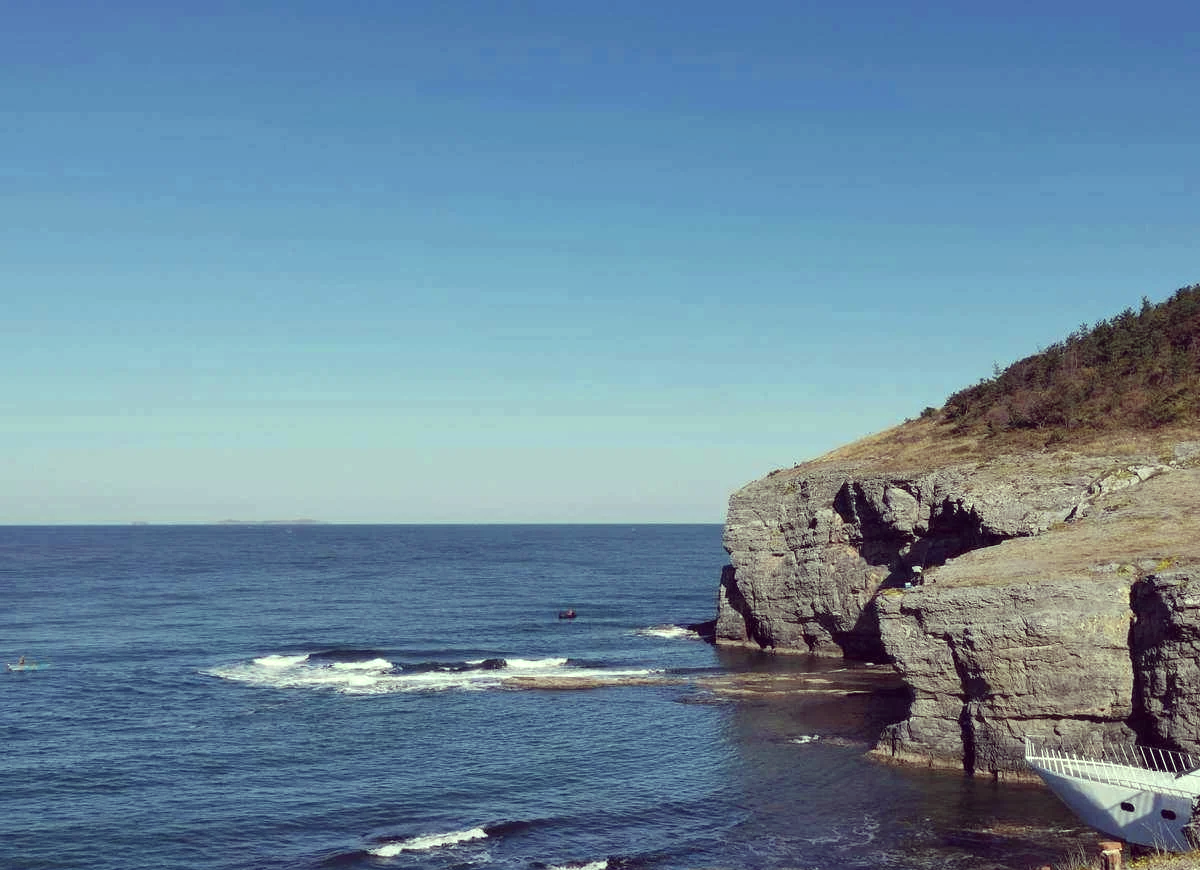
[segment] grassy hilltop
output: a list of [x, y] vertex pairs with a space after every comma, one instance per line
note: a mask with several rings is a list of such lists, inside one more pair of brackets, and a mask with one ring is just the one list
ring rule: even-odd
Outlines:
[[[1047, 484], [1082, 475], [1098, 479], [1133, 465], [1169, 463], [1179, 442], [1200, 441], [1200, 284], [1183, 288], [1158, 306], [1144, 301], [1139, 313], [1128, 310], [1112, 319], [1076, 331], [1064, 341], [1012, 365], [976, 385], [957, 392], [939, 409], [927, 408], [919, 417], [778, 474], [788, 477], [829, 465], [900, 475], [967, 463], [1001, 479], [1034, 478]], [[1173, 472], [1110, 496], [1098, 496], [1093, 513], [1082, 521], [1062, 524], [1043, 535], [1009, 541], [1002, 546], [978, 550], [939, 570], [942, 583], [953, 584], [1012, 582], [1057, 576], [1085, 577], [1114, 568], [1130, 575], [1200, 565], [1200, 462], [1195, 457]]]
[[1124, 429], [1151, 429], [1200, 419], [1200, 284], [1182, 288], [1162, 304], [1153, 305], [1143, 297], [1140, 313], [1131, 308], [1090, 328], [1084, 324], [1064, 341], [1015, 363], [992, 378], [951, 395], [938, 416], [957, 431], [993, 434], [1024, 430], [1043, 431], [1049, 439], [1066, 439], [1073, 433], [1103, 432]]
[[919, 418], [840, 448], [814, 461], [855, 461], [874, 468], [922, 468], [962, 461], [984, 461], [1004, 455], [1065, 449], [1111, 455], [1158, 454], [1176, 442], [1200, 438], [1200, 283], [1179, 290], [1157, 306], [1144, 299], [1139, 312], [1130, 308], [1110, 320], [1082, 326], [1063, 341], [996, 372], [993, 376], [950, 396], [942, 408], [925, 408]]

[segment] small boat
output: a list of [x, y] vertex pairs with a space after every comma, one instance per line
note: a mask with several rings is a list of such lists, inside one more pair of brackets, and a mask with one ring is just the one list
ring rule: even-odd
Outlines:
[[559, 619], [576, 619], [576, 613], [574, 609], [566, 609], [568, 610], [559, 611], [558, 616]]
[[41, 668], [40, 664], [36, 662], [26, 662], [22, 660], [15, 663], [5, 663], [5, 671], [14, 672], [35, 671]]
[[1200, 841], [1200, 760], [1190, 754], [1135, 745], [1106, 747], [1098, 751], [1077, 752], [1052, 746], [1038, 739], [1025, 737], [1025, 761], [1045, 782], [1050, 789], [1088, 825], [1107, 835], [1133, 843], [1175, 852], [1192, 851]]

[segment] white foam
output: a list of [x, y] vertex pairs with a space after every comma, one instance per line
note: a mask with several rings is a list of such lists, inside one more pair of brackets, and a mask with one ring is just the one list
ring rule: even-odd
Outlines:
[[333, 662], [311, 661], [308, 656], [268, 655], [248, 661], [212, 668], [203, 673], [229, 681], [255, 686], [282, 689], [320, 689], [355, 695], [409, 692], [478, 691], [512, 688], [537, 688], [539, 680], [546, 680], [549, 687], [559, 687], [564, 679], [600, 685], [649, 675], [656, 672], [645, 669], [614, 669], [569, 667], [567, 658], [509, 659], [505, 668], [464, 670], [444, 669], [415, 672], [398, 671], [388, 659], [378, 658], [361, 662]]
[[374, 849], [368, 850], [370, 854], [382, 857], [394, 857], [404, 852], [419, 851], [426, 851], [488, 837], [486, 831], [482, 828], [474, 828], [469, 830], [420, 836], [398, 842], [388, 843]]
[[264, 667], [271, 668], [282, 668], [293, 667], [307, 661], [309, 657], [308, 654], [294, 655], [279, 655], [274, 654], [254, 659], [254, 664]]
[[377, 658], [368, 661], [356, 662], [337, 662], [333, 663], [332, 668], [336, 670], [357, 671], [389, 671], [394, 669], [393, 663], [383, 658]]
[[582, 864], [573, 863], [551, 866], [548, 870], [607, 870], [608, 864], [607, 858]]
[[668, 639], [700, 639], [699, 634], [693, 630], [677, 625], [658, 625], [637, 630], [635, 634], [642, 636], [653, 637]]
[[536, 670], [542, 670], [554, 668], [561, 668], [567, 664], [568, 658], [562, 658], [522, 659], [507, 659], [507, 668], [510, 670], [521, 670], [525, 671]]
[[788, 742], [795, 744], [805, 744], [819, 740], [819, 735], [800, 735], [800, 736], [793, 738]]

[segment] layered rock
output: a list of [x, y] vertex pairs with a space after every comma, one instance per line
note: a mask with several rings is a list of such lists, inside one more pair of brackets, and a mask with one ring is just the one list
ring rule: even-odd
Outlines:
[[1114, 575], [1081, 582], [1074, 580], [950, 588], [931, 587], [880, 596], [878, 604], [883, 643], [914, 694], [908, 719], [889, 728], [876, 749], [897, 759], [995, 773], [1020, 770], [1024, 736], [1051, 734], [1075, 745], [1130, 740], [1135, 736], [1127, 721], [1132, 714], [1133, 678], [1128, 641], [1130, 627], [1129, 580]]
[[732, 562], [721, 574], [716, 641], [892, 662], [913, 693], [908, 718], [886, 729], [877, 750], [899, 759], [999, 774], [1019, 768], [1024, 735], [1054, 736], [1075, 745], [1136, 739], [1200, 752], [1200, 591], [1191, 592], [1183, 574], [1163, 573], [1177, 563], [1200, 564], [1200, 471], [1195, 450], [1175, 449], [1173, 457], [1036, 454], [904, 472], [829, 460], [770, 475], [732, 495], [724, 541]]
[[731, 497], [723, 542], [732, 562], [722, 575], [718, 600], [717, 641], [755, 644], [761, 647], [878, 659], [884, 656], [872, 602], [877, 590], [912, 580], [914, 567], [938, 566], [957, 555], [1011, 538], [1038, 534], [1079, 509], [1095, 479], [1094, 468], [1079, 469], [1050, 481], [1031, 475], [1007, 476], [1004, 464], [954, 466], [913, 474], [859, 472], [853, 465], [824, 465], [778, 473], [744, 487]]
[[1130, 637], [1135, 686], [1134, 698], [1137, 711], [1135, 721], [1147, 742], [1200, 755], [1200, 578], [1184, 573], [1172, 572], [1147, 578], [1133, 586], [1132, 604], [1138, 616]]

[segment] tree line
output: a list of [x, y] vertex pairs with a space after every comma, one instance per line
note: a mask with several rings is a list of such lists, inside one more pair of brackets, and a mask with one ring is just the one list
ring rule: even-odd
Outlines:
[[[1125, 428], [1151, 428], [1200, 419], [1200, 284], [1180, 288], [1168, 300], [1154, 305], [1144, 297], [1139, 312], [1129, 308], [1114, 317], [1089, 327], [1086, 322], [1063, 341], [1017, 362], [988, 378], [949, 397], [938, 416], [961, 432], [985, 430], [989, 433], [1023, 430], [1101, 430]], [[930, 408], [922, 416], [934, 416]]]

